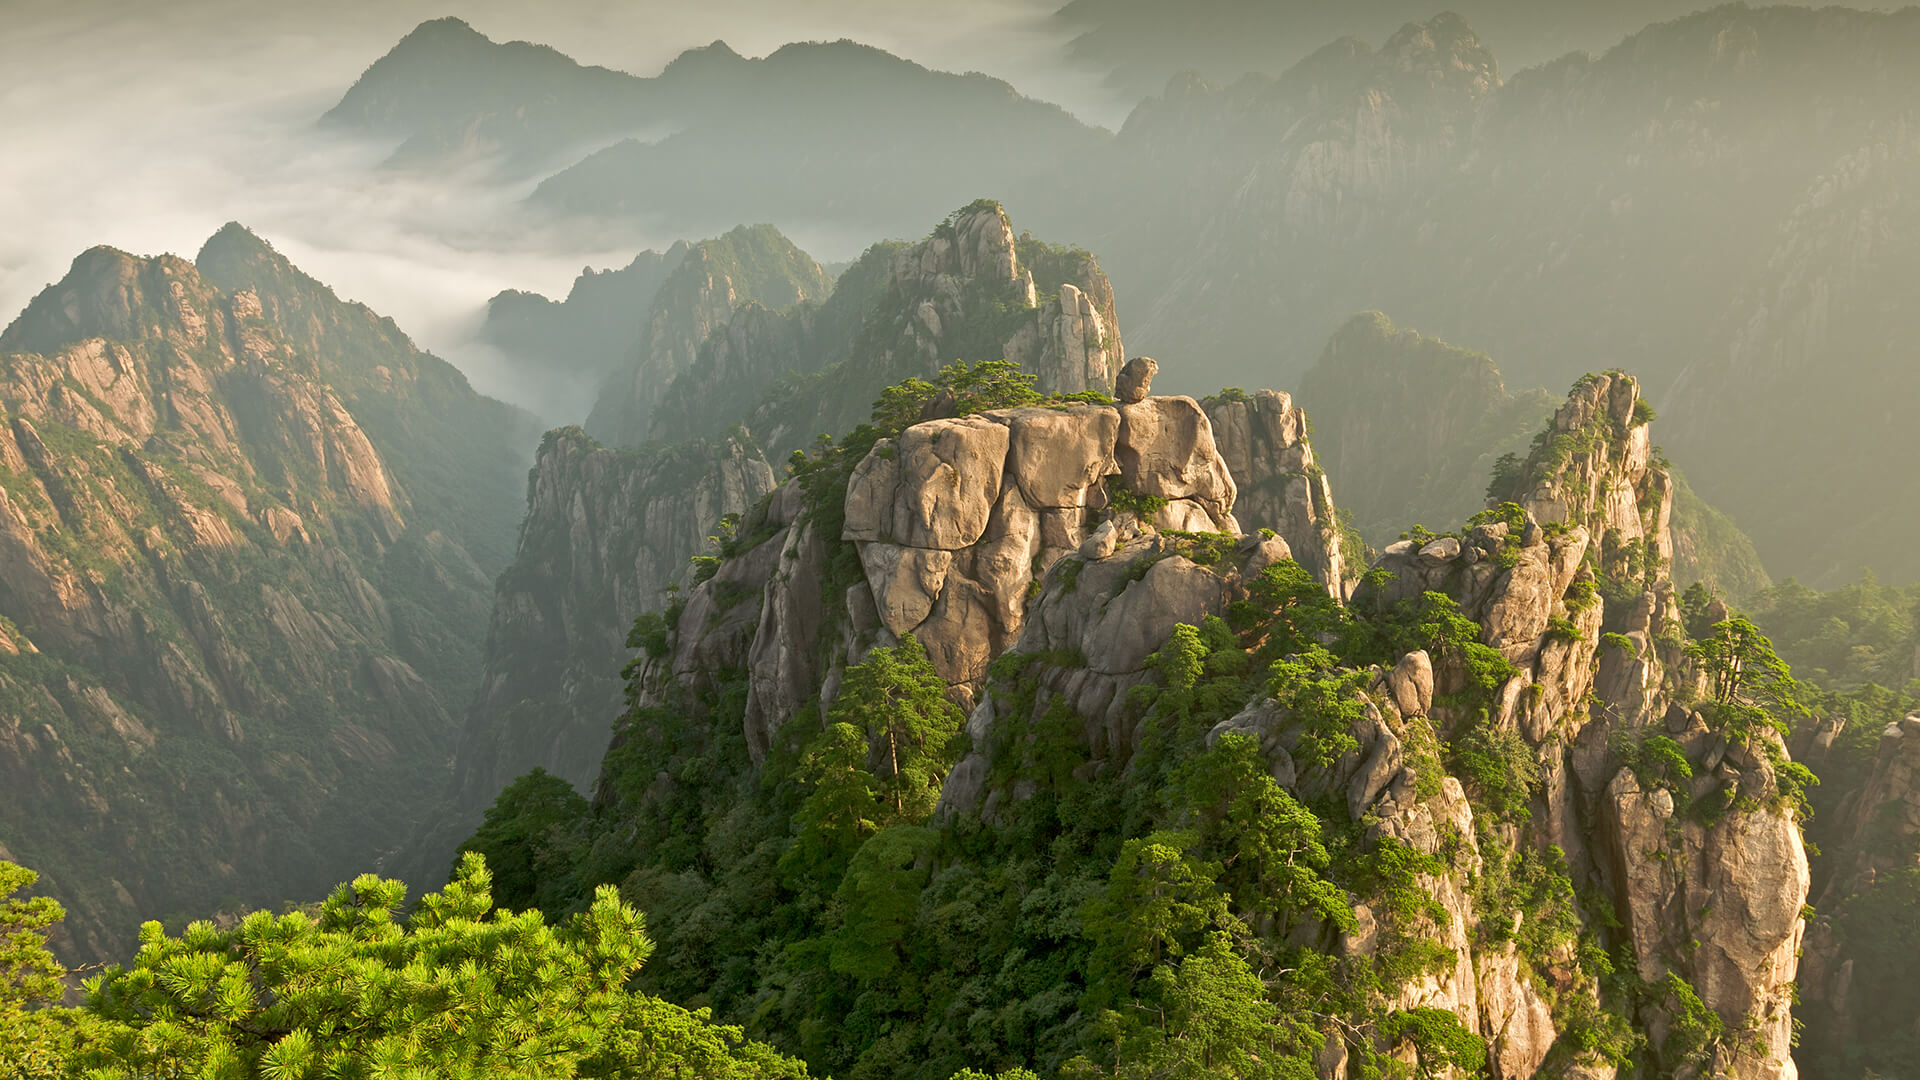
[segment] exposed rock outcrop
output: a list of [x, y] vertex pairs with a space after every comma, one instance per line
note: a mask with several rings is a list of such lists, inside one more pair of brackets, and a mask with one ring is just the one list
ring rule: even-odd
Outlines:
[[739, 306], [751, 300], [777, 311], [826, 297], [833, 285], [818, 264], [770, 226], [741, 227], [724, 236], [693, 245], [669, 272], [655, 294], [642, 331], [624, 365], [610, 375], [586, 421], [586, 429], [612, 446], [638, 446], [655, 439], [654, 414], [668, 388], [679, 374], [693, 367], [703, 346], [716, 330], [727, 326]]
[[856, 322], [838, 321], [856, 329], [840, 352], [814, 350], [814, 363], [822, 368], [803, 392], [760, 401], [745, 424], [776, 457], [809, 444], [820, 432], [844, 432], [866, 420], [868, 405], [886, 387], [911, 377], [930, 379], [946, 364], [1009, 360], [1033, 377], [1040, 393], [1111, 392], [1125, 357], [1111, 283], [1089, 253], [1046, 244], [1016, 233], [1002, 206], [985, 200], [958, 210], [926, 240], [906, 247], [879, 245], [855, 269], [868, 275], [885, 266], [878, 290], [866, 281], [855, 282], [868, 302]]
[[[681, 620], [716, 619], [707, 641], [671, 667], [692, 671], [719, 654], [751, 674], [746, 719], [757, 745], [816, 693], [827, 669], [816, 633], [846, 610], [875, 615], [862, 631], [916, 632], [941, 651], [943, 672], [964, 692], [984, 679], [986, 662], [1019, 633], [1026, 590], [1046, 563], [1082, 543], [1089, 518], [1107, 505], [1103, 478], [1116, 473], [1124, 426], [1114, 408], [1034, 409], [943, 421], [876, 455], [844, 509], [873, 583], [822, 598], [829, 556], [844, 541], [801, 520], [799, 486], [746, 515], [778, 482], [770, 464], [812, 445], [819, 432], [853, 429], [885, 386], [909, 377], [934, 378], [945, 363], [1013, 359], [1049, 394], [1110, 391], [1122, 354], [1111, 286], [1090, 255], [1016, 236], [1002, 208], [988, 201], [962, 209], [920, 244], [878, 243], [850, 268], [823, 302], [803, 289], [782, 301], [764, 294], [713, 318], [727, 289], [714, 267], [755, 257], [760, 276], [791, 261], [755, 229], [694, 247], [660, 292], [651, 317], [673, 365], [646, 367], [648, 432], [678, 442], [640, 451], [597, 450], [579, 431], [550, 433], [533, 476], [518, 556], [500, 584], [481, 689], [462, 742], [449, 820], [417, 846], [422, 853], [452, 846], [504, 784], [537, 764], [582, 786], [595, 774], [610, 721], [619, 715], [627, 632], [639, 615], [685, 600]], [[1185, 527], [1215, 529], [1215, 515], [1230, 523], [1231, 489], [1198, 409], [1187, 401], [1180, 434], [1182, 459], [1150, 468], [1142, 485], [1178, 491], [1169, 511]], [[709, 552], [705, 539], [727, 514], [744, 515], [731, 544], [752, 552], [727, 562], [708, 586], [674, 596], [663, 590], [689, 581], [686, 560]], [[604, 415], [639, 416], [624, 382], [603, 397]], [[683, 348], [703, 318], [713, 330], [696, 348]]]
[[1351, 535], [1342, 529], [1327, 475], [1318, 465], [1308, 440], [1306, 415], [1284, 392], [1261, 390], [1245, 399], [1208, 398], [1205, 403], [1223, 459], [1238, 484], [1237, 516], [1247, 529], [1271, 529], [1286, 539], [1295, 559], [1322, 581], [1336, 598], [1345, 598], [1359, 569], [1348, 549]]

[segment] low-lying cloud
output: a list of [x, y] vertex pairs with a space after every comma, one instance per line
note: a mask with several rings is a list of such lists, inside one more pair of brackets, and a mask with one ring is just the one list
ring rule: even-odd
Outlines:
[[[1123, 112], [1094, 76], [1059, 64], [1060, 33], [1046, 24], [1045, 0], [990, 0], [959, 11], [937, 0], [854, 0], [802, 5], [765, 0], [728, 0], [700, 5], [599, 1], [533, 6], [490, 0], [449, 4], [427, 0], [299, 5], [210, 0], [162, 5], [125, 0], [16, 0], [0, 40], [0, 66], [9, 72], [0, 102], [0, 323], [61, 275], [76, 253], [100, 243], [145, 255], [169, 250], [189, 257], [224, 221], [240, 220], [339, 293], [393, 317], [424, 346], [461, 365], [483, 390], [524, 399], [494, 355], [472, 341], [482, 303], [504, 287], [562, 296], [582, 266], [623, 266], [640, 247], [670, 244], [676, 236], [582, 234], [540, 228], [517, 210], [532, 183], [504, 187], [479, 174], [426, 176], [379, 168], [393, 146], [315, 129], [314, 122], [374, 59], [423, 19], [455, 13], [495, 40], [524, 39], [551, 44], [580, 60], [650, 75], [685, 48], [722, 37], [742, 53], [761, 55], [789, 41], [854, 37], [937, 67], [1007, 76], [1032, 95], [1065, 102], [1092, 121], [1116, 124]], [[849, 258], [874, 237], [839, 234], [790, 222], [796, 239], [824, 260]]]

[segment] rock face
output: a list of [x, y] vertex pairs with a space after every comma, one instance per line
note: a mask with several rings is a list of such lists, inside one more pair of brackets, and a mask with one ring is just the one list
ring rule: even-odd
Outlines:
[[723, 517], [742, 514], [774, 487], [772, 471], [758, 453], [735, 442], [687, 444], [662, 451], [633, 453], [603, 449], [577, 428], [549, 432], [537, 456], [529, 484], [527, 516], [515, 562], [496, 589], [479, 692], [468, 719], [457, 762], [456, 820], [445, 832], [455, 843], [466, 836], [502, 788], [536, 764], [582, 788], [591, 786], [607, 741], [609, 720], [620, 712], [627, 637], [636, 614], [666, 605], [669, 587], [687, 582], [690, 558], [709, 549], [708, 534]]
[[930, 379], [946, 364], [1009, 360], [1034, 377], [1040, 393], [1110, 392], [1125, 356], [1110, 281], [1088, 252], [1051, 246], [1016, 232], [1000, 204], [984, 200], [957, 211], [927, 239], [907, 247], [882, 246], [867, 253], [877, 270], [884, 265], [883, 283], [868, 300], [842, 353], [822, 356], [824, 367], [805, 392], [760, 402], [745, 422], [758, 440], [778, 453], [806, 446], [820, 432], [847, 431], [867, 419], [868, 407], [882, 389], [910, 377]]
[[1210, 397], [1205, 403], [1223, 459], [1239, 486], [1238, 517], [1246, 529], [1271, 529], [1286, 539], [1295, 559], [1322, 581], [1336, 598], [1345, 598], [1358, 571], [1346, 548], [1350, 542], [1339, 521], [1327, 475], [1318, 465], [1308, 440], [1306, 415], [1285, 393], [1263, 389], [1244, 401]]
[[1213, 446], [1207, 419], [1190, 398], [1153, 398], [1131, 405], [1006, 410], [920, 424], [879, 445], [854, 471], [847, 493], [843, 538], [856, 543], [881, 624], [891, 637], [913, 633], [930, 652], [937, 670], [968, 699], [986, 676], [987, 664], [1022, 636], [1031, 589], [1052, 563], [1081, 547], [1109, 502], [1108, 477], [1132, 491], [1169, 500], [1154, 520], [1201, 532], [1234, 532], [1232, 481]]
[[[910, 633], [924, 646], [955, 697], [970, 707], [995, 658], [1030, 634], [1028, 614], [1049, 568], [1081, 547], [1158, 536], [1153, 523], [1112, 507], [1112, 484], [1137, 492], [1184, 491], [1155, 516], [1203, 532], [1234, 532], [1232, 483], [1212, 443], [1205, 415], [1190, 398], [1150, 398], [1131, 406], [1078, 405], [1000, 410], [921, 423], [877, 444], [852, 471], [845, 488], [839, 535], [822, 535], [799, 480], [790, 482], [758, 506], [741, 527], [766, 539], [691, 593], [678, 621], [671, 660], [656, 673], [669, 684], [739, 667], [747, 672], [746, 738], [757, 758], [777, 731], [809, 706], [830, 704], [839, 668]], [[1157, 603], [1193, 587], [1171, 564], [1119, 599], [1106, 628], [1089, 639], [1095, 654], [1138, 665], [1173, 625]], [[844, 544], [857, 559], [857, 577], [840, 581], [829, 565]], [[1130, 410], [1141, 410], [1157, 422], [1134, 424]], [[663, 700], [667, 690], [657, 683], [650, 700]], [[1211, 601], [1188, 613], [1197, 619]], [[1167, 540], [1167, 552], [1186, 541]]]
[[718, 328], [727, 326], [739, 305], [752, 300], [778, 311], [827, 296], [833, 284], [818, 264], [770, 226], [742, 227], [723, 236], [693, 245], [666, 276], [653, 298], [643, 329], [619, 368], [610, 374], [586, 421], [587, 431], [612, 446], [639, 446], [655, 438], [653, 417], [662, 397], [677, 375], [694, 366], [701, 349]]
[[[866, 501], [847, 500], [849, 537], [857, 519], [873, 584], [858, 596], [820, 597], [826, 557], [843, 539], [797, 523], [801, 494], [789, 483], [774, 508], [747, 514], [778, 482], [768, 460], [784, 460], [822, 432], [853, 428], [885, 385], [912, 376], [931, 379], [946, 362], [1014, 359], [1049, 393], [1110, 390], [1122, 354], [1110, 284], [1089, 255], [1016, 236], [997, 203], [968, 206], [921, 244], [875, 244], [818, 303], [803, 289], [781, 302], [768, 293], [794, 255], [753, 229], [693, 247], [656, 299], [650, 326], [672, 364], [653, 364], [610, 386], [597, 416], [637, 416], [633, 387], [645, 386], [648, 433], [676, 442], [639, 451], [603, 450], [577, 429], [549, 433], [535, 466], [518, 554], [498, 588], [479, 696], [468, 718], [446, 818], [416, 845], [422, 881], [444, 872], [442, 855], [467, 834], [501, 787], [537, 764], [584, 787], [597, 771], [611, 721], [620, 714], [627, 633], [638, 616], [686, 601], [681, 619], [719, 618], [718, 636], [751, 631], [740, 596], [763, 594], [775, 629], [726, 656], [753, 673], [752, 723], [782, 724], [818, 686], [822, 604], [873, 611], [891, 635], [913, 630], [943, 648], [943, 672], [961, 687], [979, 684], [990, 656], [1019, 633], [1025, 592], [1041, 564], [1082, 543], [1087, 521], [1106, 505], [1104, 479], [1115, 472], [1123, 425], [1114, 408], [1025, 409], [913, 428], [856, 486]], [[1231, 489], [1198, 409], [1188, 402], [1177, 482], [1194, 490], [1171, 505], [1184, 524], [1211, 530], [1215, 513], [1230, 523]], [[735, 540], [760, 553], [677, 598], [667, 586], [691, 584], [686, 568], [725, 515], [743, 515]], [[755, 266], [760, 295], [722, 314], [721, 298], [741, 291], [717, 270], [737, 263]], [[686, 345], [702, 320], [714, 329], [696, 348]], [[795, 579], [795, 560], [818, 579]]]
[[[1312, 470], [1303, 417], [1283, 394], [1199, 404], [1176, 396], [939, 416], [962, 409], [956, 393], [853, 460], [817, 457], [746, 516], [745, 543], [696, 589], [635, 670], [636, 702], [614, 744], [650, 746], [688, 714], [721, 740], [741, 730], [743, 792], [810, 742], [848, 671], [874, 648], [913, 635], [968, 716], [932, 820], [994, 844], [995, 831], [1057, 828], [1072, 814], [1130, 813], [1184, 785], [1201, 746], [1251, 748], [1275, 785], [1324, 823], [1347, 860], [1400, 882], [1386, 892], [1354, 876], [1322, 916], [1279, 915], [1255, 901], [1232, 913], [1242, 931], [1374, 973], [1359, 993], [1366, 1020], [1326, 1021], [1318, 1072], [1334, 1078], [1361, 1054], [1418, 1067], [1432, 1052], [1393, 1018], [1457, 1027], [1487, 1048], [1487, 1075], [1504, 1080], [1619, 1078], [1638, 1032], [1641, 1068], [1661, 1075], [1793, 1077], [1791, 1004], [1810, 878], [1783, 745], [1716, 728], [1665, 565], [1674, 485], [1655, 459], [1636, 381], [1614, 372], [1581, 379], [1508, 484], [1515, 497], [1448, 535], [1418, 534], [1389, 546], [1352, 594], [1316, 581], [1288, 535], [1237, 535], [1247, 510], [1233, 455], [1273, 479]], [[619, 822], [686, 795], [675, 776], [618, 776], [620, 755], [601, 780], [599, 811]]]
[[[1699, 696], [1698, 677], [1680, 647], [1683, 635], [1668, 566], [1673, 485], [1663, 468], [1649, 461], [1649, 430], [1634, 379], [1615, 373], [1581, 379], [1515, 485], [1527, 511], [1521, 520], [1488, 522], [1460, 541], [1403, 541], [1387, 548], [1380, 565], [1396, 574], [1385, 592], [1356, 596], [1356, 603], [1389, 602], [1424, 588], [1446, 591], [1482, 626], [1482, 640], [1522, 669], [1499, 694], [1497, 723], [1541, 749], [1546, 811], [1517, 840], [1558, 846], [1576, 873], [1609, 894], [1642, 978], [1652, 986], [1671, 976], [1685, 983], [1735, 1036], [1708, 1046], [1706, 1059], [1676, 1059], [1677, 999], [1644, 999], [1637, 1016], [1666, 1069], [1771, 1077], [1792, 1077], [1790, 1006], [1810, 874], [1795, 812], [1773, 800], [1775, 761], [1786, 760], [1784, 746], [1734, 745], [1710, 731], [1701, 716], [1673, 702]], [[1657, 735], [1672, 738], [1697, 768], [1688, 796], [1699, 800], [1719, 792], [1735, 808], [1715, 822], [1677, 818], [1672, 793], [1640, 778], [1618, 750]], [[1630, 597], [1610, 612], [1585, 582], [1597, 573], [1605, 592]], [[1600, 822], [1591, 836], [1578, 823]]]
[[[1213, 733], [1237, 731], [1257, 738], [1279, 780], [1306, 801], [1339, 799], [1353, 817], [1450, 867], [1418, 878], [1445, 916], [1399, 928], [1437, 941], [1455, 961], [1397, 990], [1395, 1008], [1444, 1008], [1488, 1042], [1494, 1076], [1614, 1075], [1602, 1062], [1549, 1057], [1561, 1030], [1552, 1001], [1598, 992], [1568, 951], [1548, 959], [1486, 944], [1477, 890], [1484, 844], [1563, 857], [1575, 886], [1607, 898], [1644, 981], [1663, 986], [1670, 975], [1687, 985], [1730, 1036], [1691, 1053], [1675, 1040], [1677, 999], [1651, 994], [1633, 1006], [1656, 1059], [1676, 1074], [1792, 1077], [1790, 1010], [1809, 878], [1806, 854], [1793, 813], [1766, 802], [1782, 747], [1729, 746], [1672, 697], [1697, 692], [1678, 642], [1678, 612], [1661, 564], [1632, 553], [1666, 551], [1672, 485], [1647, 456], [1647, 429], [1634, 380], [1614, 373], [1581, 381], [1523, 472], [1527, 508], [1514, 507], [1461, 535], [1398, 542], [1387, 549], [1353, 606], [1382, 611], [1432, 592], [1449, 595], [1480, 629], [1480, 640], [1517, 668], [1479, 722], [1459, 703], [1469, 675], [1458, 660], [1414, 652], [1371, 673], [1350, 748], [1325, 770], [1304, 766], [1301, 726], [1278, 701], [1256, 701]], [[1260, 563], [1195, 565], [1171, 553], [1166, 538], [1135, 539], [1068, 557], [1048, 573], [1015, 650], [1024, 655], [1085, 657], [1041, 666], [1036, 683], [986, 685], [967, 726], [974, 753], [954, 767], [941, 798], [944, 812], [995, 817], [1024, 790], [990, 784], [1005, 725], [1033, 725], [1061, 702], [1083, 719], [1093, 769], [1122, 769], [1138, 742], [1141, 711], [1127, 691], [1148, 678], [1146, 658], [1173, 625], [1225, 612]], [[1455, 776], [1422, 783], [1420, 760], [1438, 761], [1432, 741], [1480, 722], [1523, 741], [1539, 768], [1540, 785], [1527, 818], [1479, 820]], [[1752, 800], [1715, 821], [1682, 818], [1669, 791], [1640, 781], [1614, 749], [1664, 733], [1705, 769], [1689, 794], [1739, 790]], [[1594, 588], [1596, 574], [1633, 591], [1621, 611], [1609, 612]], [[1609, 914], [1587, 909], [1588, 931], [1608, 940]], [[1604, 628], [1625, 635], [1633, 650], [1594, 645]]]
[[190, 263], [168, 255], [144, 260], [102, 247], [83, 254], [0, 338], [0, 626], [0, 681], [11, 704], [0, 727], [0, 843], [39, 871], [72, 913], [67, 950], [77, 958], [124, 954], [138, 913], [218, 910], [234, 902], [263, 907], [322, 889], [398, 839], [423, 804], [421, 776], [453, 746], [447, 704], [468, 692], [493, 572], [503, 564], [526, 417], [474, 393], [454, 369], [416, 350], [388, 321], [338, 299], [239, 226], [227, 226]]

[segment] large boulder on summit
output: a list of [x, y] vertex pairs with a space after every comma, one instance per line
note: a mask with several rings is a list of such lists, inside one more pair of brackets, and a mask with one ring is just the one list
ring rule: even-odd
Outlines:
[[1119, 413], [1108, 407], [1082, 406], [1068, 409], [1029, 408], [1009, 411], [1010, 445], [1006, 471], [1030, 506], [1037, 508], [1082, 508], [1103, 497], [1102, 480], [1118, 471], [1114, 457], [1120, 423]]
[[1115, 383], [1115, 397], [1121, 404], [1135, 404], [1146, 398], [1150, 391], [1152, 381], [1157, 373], [1158, 363], [1151, 358], [1143, 356], [1130, 359], [1122, 369]]

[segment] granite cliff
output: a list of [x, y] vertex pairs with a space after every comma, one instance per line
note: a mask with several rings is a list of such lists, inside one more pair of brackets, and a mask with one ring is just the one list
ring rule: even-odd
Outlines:
[[[992, 1015], [1035, 1018], [1017, 1053], [1050, 1070], [1158, 1044], [1151, 1030], [1105, 1045], [1096, 1032], [1130, 1029], [1089, 1009], [1113, 992], [1152, 1002], [1206, 970], [1245, 971], [1265, 999], [1312, 1001], [1266, 1036], [1265, 1050], [1327, 1079], [1377, 1075], [1390, 1064], [1495, 1077], [1792, 1076], [1792, 996], [1810, 883], [1798, 818], [1803, 771], [1769, 725], [1739, 726], [1748, 698], [1729, 688], [1712, 647], [1690, 639], [1669, 574], [1674, 482], [1654, 453], [1637, 382], [1619, 372], [1583, 378], [1505, 479], [1504, 501], [1449, 534], [1415, 531], [1387, 548], [1350, 591], [1294, 552], [1326, 542], [1313, 519], [1248, 534], [1225, 435], [1248, 414], [1272, 414], [1296, 478], [1312, 463], [1302, 424], [1283, 394], [1248, 395], [1218, 428], [1196, 401], [1150, 394], [1150, 361], [1126, 368], [1111, 405], [1056, 399], [1020, 408], [974, 408], [929, 386], [922, 397], [934, 415], [825, 448], [739, 523], [743, 540], [663, 616], [641, 620], [628, 712], [618, 727], [591, 811], [538, 849], [564, 885], [617, 878], [656, 914], [655, 930], [687, 967], [661, 985], [710, 987], [719, 1012], [756, 1024], [817, 1066], [947, 1071], [979, 1059], [945, 1012], [963, 1000]], [[890, 789], [906, 774], [872, 664], [923, 663], [936, 696], [966, 712], [933, 776], [936, 799], [900, 820], [882, 804], [870, 829], [809, 823], [862, 784]], [[1135, 876], [1186, 898], [1152, 981], [1103, 966], [1109, 925], [1156, 926], [1153, 907], [1127, 908]], [[898, 942], [876, 959], [853, 959], [839, 926]], [[818, 1002], [841, 1002], [844, 1035], [806, 1035]], [[903, 956], [946, 956], [925, 990]], [[1212, 797], [1209, 769], [1250, 770]], [[812, 875], [828, 874], [823, 910], [808, 908]], [[804, 978], [823, 997], [795, 997], [778, 988]], [[747, 940], [788, 943], [738, 961]], [[1292, 851], [1282, 873], [1254, 852]], [[882, 886], [893, 899], [874, 909], [861, 890]]]
[[505, 784], [537, 764], [584, 789], [597, 773], [611, 719], [621, 711], [623, 649], [636, 616], [667, 606], [695, 575], [689, 559], [739, 545], [773, 526], [749, 512], [780, 482], [773, 467], [826, 431], [849, 429], [886, 385], [904, 378], [933, 379], [945, 364], [1012, 360], [1034, 375], [1041, 392], [1110, 391], [1123, 356], [1110, 285], [1090, 255], [1017, 236], [999, 204], [984, 202], [960, 210], [920, 244], [875, 244], [822, 299], [801, 298], [776, 312], [765, 295], [749, 300], [708, 272], [687, 273], [704, 245], [696, 245], [654, 303], [655, 327], [712, 326], [704, 342], [654, 353], [683, 358], [670, 365], [655, 363], [612, 381], [594, 415], [636, 417], [637, 386], [663, 405], [645, 410], [658, 444], [637, 450], [602, 448], [579, 430], [550, 432], [535, 461], [518, 554], [498, 585], [479, 696], [469, 714], [457, 761], [452, 829], [467, 829]]

